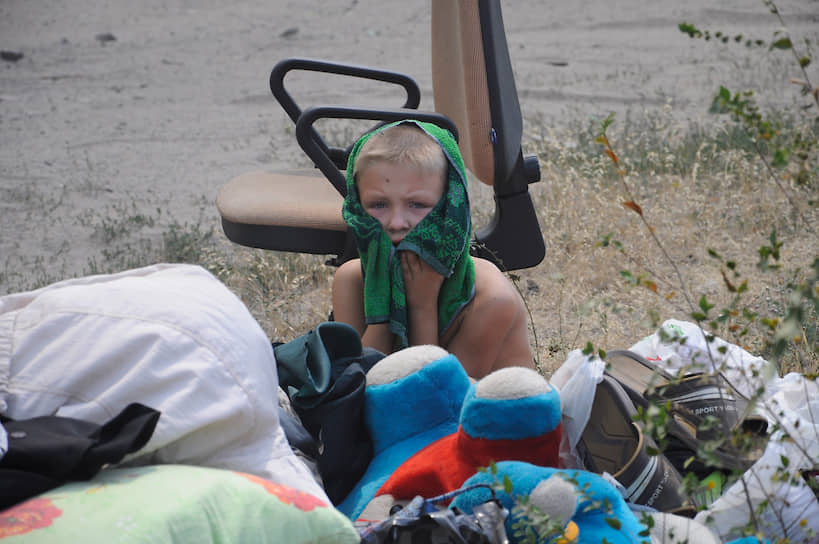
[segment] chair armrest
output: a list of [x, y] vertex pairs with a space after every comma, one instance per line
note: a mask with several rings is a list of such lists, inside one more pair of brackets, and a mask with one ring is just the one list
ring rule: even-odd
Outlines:
[[290, 58], [278, 62], [271, 71], [269, 83], [271, 91], [274, 96], [294, 123], [296, 123], [302, 112], [284, 85], [284, 79], [287, 74], [294, 70], [310, 71], [348, 76], [374, 80], [399, 85], [406, 91], [406, 100], [402, 108], [417, 109], [420, 103], [420, 90], [416, 82], [410, 76], [397, 72], [366, 67], [305, 58]]
[[387, 123], [410, 118], [435, 124], [450, 131], [457, 141], [458, 137], [457, 128], [452, 120], [442, 114], [405, 108], [395, 109], [372, 109], [344, 106], [318, 106], [306, 110], [301, 114], [296, 122], [296, 138], [301, 147], [333, 185], [342, 196], [346, 196], [346, 179], [332, 159], [326, 147], [312, 127], [317, 120], [326, 118], [341, 119], [372, 120]]
[[[406, 98], [402, 108], [411, 109], [417, 109], [420, 103], [420, 90], [414, 79], [407, 75], [397, 72], [356, 65], [344, 64], [328, 61], [303, 58], [289, 58], [278, 62], [271, 71], [269, 82], [270, 88], [273, 95], [291, 119], [295, 124], [303, 111], [284, 86], [284, 79], [290, 71], [307, 71], [347, 76], [384, 82], [402, 87], [406, 93]], [[344, 149], [329, 146], [315, 130], [313, 136], [316, 140], [318, 146], [341, 168], [341, 164], [346, 158]]]

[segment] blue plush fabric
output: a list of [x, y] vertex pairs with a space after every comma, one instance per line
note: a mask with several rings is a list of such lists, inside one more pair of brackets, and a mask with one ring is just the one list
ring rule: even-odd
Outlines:
[[749, 536], [727, 542], [727, 544], [770, 544], [770, 542], [766, 539], [761, 540], [756, 537]]
[[352, 520], [356, 519], [388, 478], [400, 465], [420, 450], [436, 441], [457, 431], [461, 407], [471, 381], [456, 357], [450, 354], [425, 366], [416, 372], [386, 384], [369, 384], [365, 391], [365, 412], [366, 424], [374, 443], [374, 456], [362, 478], [337, 508]]
[[[579, 542], [599, 543], [604, 541], [613, 544], [631, 544], [650, 541], [648, 536], [638, 536], [647, 529], [629, 508], [618, 491], [600, 476], [590, 472], [578, 470], [564, 470], [537, 466], [517, 461], [504, 461], [496, 464], [498, 471], [496, 475], [480, 472], [467, 480], [464, 485], [499, 483], [507, 476], [513, 484], [513, 496], [528, 496], [538, 484], [552, 476], [567, 478], [578, 489], [578, 502], [575, 514], [572, 518], [579, 528]], [[478, 488], [456, 496], [451, 506], [456, 507], [467, 513], [471, 513], [474, 507], [490, 499], [490, 491], [485, 488]], [[516, 513], [513, 497], [501, 491], [496, 491], [496, 496], [511, 513], [505, 525], [511, 543], [515, 544], [513, 526], [519, 517]], [[615, 518], [619, 521], [619, 529], [612, 526], [606, 519]], [[611, 510], [606, 510], [603, 504], [607, 504]]]
[[467, 375], [454, 355], [450, 354], [428, 364], [420, 370], [405, 377], [386, 384], [368, 384], [365, 397], [366, 425], [373, 439], [375, 455], [380, 455], [386, 450], [416, 435], [433, 428], [453, 423], [457, 426], [463, 401], [470, 384]]
[[523, 439], [542, 436], [554, 430], [561, 423], [561, 407], [559, 393], [553, 388], [548, 392], [529, 397], [512, 399], [497, 399], [477, 397], [474, 385], [467, 393], [460, 419], [460, 423], [466, 433], [472, 437], [496, 440], [505, 439]]

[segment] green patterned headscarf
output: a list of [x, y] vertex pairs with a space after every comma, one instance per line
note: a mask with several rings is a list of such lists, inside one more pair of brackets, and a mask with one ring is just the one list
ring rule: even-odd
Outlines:
[[[348, 192], [342, 208], [343, 217], [356, 239], [364, 280], [364, 299], [365, 317], [368, 324], [389, 322], [391, 331], [396, 335], [398, 349], [408, 346], [408, 316], [405, 291], [399, 251], [412, 251], [444, 277], [438, 298], [438, 314], [439, 336], [445, 331], [457, 314], [474, 296], [474, 264], [468, 250], [471, 236], [471, 223], [464, 164], [455, 140], [450, 132], [433, 124], [416, 121], [403, 121], [387, 125], [363, 136], [354, 146], [349, 157], [346, 178]], [[448, 169], [445, 195], [395, 248], [378, 220], [369, 215], [362, 206], [354, 178], [355, 162], [362, 147], [374, 134], [401, 123], [413, 123], [441, 145], [447, 159]]]

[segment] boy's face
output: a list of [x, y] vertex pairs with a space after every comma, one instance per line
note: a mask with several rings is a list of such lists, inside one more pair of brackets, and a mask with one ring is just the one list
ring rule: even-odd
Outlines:
[[424, 173], [415, 166], [382, 162], [376, 162], [360, 172], [357, 182], [360, 201], [365, 211], [380, 222], [393, 244], [399, 243], [431, 210], [444, 195], [444, 176], [439, 173]]

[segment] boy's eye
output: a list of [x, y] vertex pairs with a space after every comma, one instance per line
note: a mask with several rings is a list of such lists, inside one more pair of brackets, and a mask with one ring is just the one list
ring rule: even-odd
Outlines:
[[424, 202], [415, 201], [411, 201], [410, 203], [410, 207], [412, 208], [419, 209], [424, 209], [432, 207], [428, 204]]
[[365, 208], [370, 209], [382, 209], [387, 207], [386, 202], [382, 201], [373, 201], [375, 202], [370, 202], [365, 204]]

